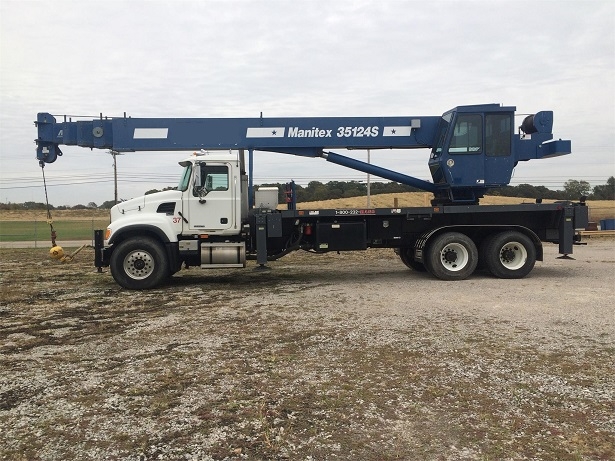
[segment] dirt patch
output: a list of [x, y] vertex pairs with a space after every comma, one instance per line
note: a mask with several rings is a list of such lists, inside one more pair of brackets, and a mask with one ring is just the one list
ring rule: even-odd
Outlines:
[[92, 266], [93, 252], [86, 249], [71, 265], [48, 261], [46, 250], [0, 250], [0, 425], [3, 429], [0, 459], [56, 460], [79, 459], [177, 460], [270, 459], [435, 459], [612, 459], [615, 455], [615, 379], [612, 372], [615, 338], [612, 301], [615, 278], [615, 241], [601, 238], [575, 250], [575, 261], [557, 259], [557, 246], [545, 247], [545, 258], [526, 279], [506, 281], [478, 274], [463, 282], [443, 282], [409, 270], [388, 250], [316, 256], [298, 252], [271, 264], [270, 270], [183, 270], [162, 288], [140, 293], [119, 288], [108, 273], [98, 274]]

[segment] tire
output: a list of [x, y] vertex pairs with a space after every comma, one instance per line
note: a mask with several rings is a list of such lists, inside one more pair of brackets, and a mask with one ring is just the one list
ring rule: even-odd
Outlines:
[[478, 251], [475, 244], [469, 237], [464, 234], [456, 232], [449, 232], [434, 237], [434, 240], [427, 246], [427, 253], [424, 259], [426, 268], [431, 274], [440, 279], [452, 281], [465, 279], [471, 275], [476, 268], [478, 261]]
[[409, 268], [415, 271], [420, 272], [426, 272], [427, 270], [424, 265], [424, 264], [415, 260], [412, 255], [414, 250], [411, 248], [399, 248], [399, 256], [402, 262]]
[[484, 260], [488, 271], [497, 278], [511, 279], [522, 278], [529, 274], [535, 265], [536, 259], [536, 249], [531, 239], [524, 234], [516, 231], [507, 231], [498, 234], [492, 237], [485, 246]]
[[168, 259], [165, 250], [156, 240], [146, 237], [133, 237], [121, 242], [111, 255], [110, 264], [111, 273], [116, 282], [123, 287], [128, 289], [139, 290], [152, 288], [160, 284], [167, 279], [170, 273]]
[[478, 250], [478, 261], [477, 270], [485, 271], [490, 272], [487, 268], [486, 256], [488, 252], [488, 247], [491, 241], [496, 234], [490, 234], [483, 239], [480, 243]]

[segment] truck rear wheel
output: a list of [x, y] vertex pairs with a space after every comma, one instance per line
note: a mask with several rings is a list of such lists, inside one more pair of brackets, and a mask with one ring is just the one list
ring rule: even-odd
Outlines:
[[110, 259], [110, 267], [112, 275], [116, 282], [125, 288], [139, 290], [152, 288], [158, 285], [166, 279], [170, 273], [168, 259], [164, 249], [156, 240], [146, 237], [133, 237], [121, 242], [113, 252]]
[[402, 262], [409, 268], [415, 271], [422, 272], [426, 272], [426, 269], [423, 263], [417, 262], [413, 257], [413, 248], [399, 248], [399, 255]]
[[487, 270], [496, 277], [510, 279], [526, 277], [533, 268], [536, 260], [536, 250], [531, 239], [524, 234], [516, 231], [506, 231], [491, 237], [485, 246], [485, 253], [483, 256]]
[[470, 276], [476, 268], [478, 261], [478, 251], [473, 241], [467, 236], [461, 233], [455, 232], [448, 232], [435, 237], [433, 241], [427, 246], [427, 253], [424, 257], [425, 265], [428, 271], [437, 278], [444, 280], [462, 280]]

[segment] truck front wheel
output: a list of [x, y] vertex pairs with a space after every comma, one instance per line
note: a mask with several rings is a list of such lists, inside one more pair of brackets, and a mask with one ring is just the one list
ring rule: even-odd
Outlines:
[[496, 277], [508, 279], [523, 278], [533, 269], [536, 259], [536, 250], [533, 243], [529, 237], [522, 233], [514, 231], [507, 231], [498, 234], [490, 238], [486, 244], [484, 249], [485, 253], [482, 258], [488, 271]]
[[113, 277], [118, 284], [125, 288], [139, 290], [152, 288], [158, 285], [166, 279], [170, 273], [168, 259], [163, 247], [154, 239], [146, 237], [132, 237], [120, 243], [113, 252], [110, 259], [110, 268]]
[[461, 233], [455, 232], [449, 232], [434, 237], [434, 240], [427, 246], [427, 253], [424, 257], [425, 266], [430, 273], [436, 277], [443, 280], [463, 280], [470, 276], [476, 268], [478, 261], [478, 251], [473, 241], [467, 236]]

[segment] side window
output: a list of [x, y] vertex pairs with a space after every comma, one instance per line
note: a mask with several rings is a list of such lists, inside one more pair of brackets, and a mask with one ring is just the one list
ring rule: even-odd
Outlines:
[[228, 166], [207, 166], [206, 164], [203, 177], [205, 178], [205, 185], [208, 191], [223, 191], [228, 190], [229, 183], [228, 176]]
[[449, 151], [450, 154], [473, 154], [482, 152], [482, 120], [480, 115], [468, 115], [462, 114], [457, 118], [450, 144]]
[[199, 182], [201, 187], [195, 188], [194, 193], [195, 196], [201, 195], [203, 191], [207, 193], [214, 191], [226, 191], [229, 187], [229, 181], [228, 166], [200, 164], [200, 173]]
[[485, 131], [486, 147], [486, 156], [509, 156], [511, 152], [512, 124], [512, 114], [488, 114], [486, 117]]

